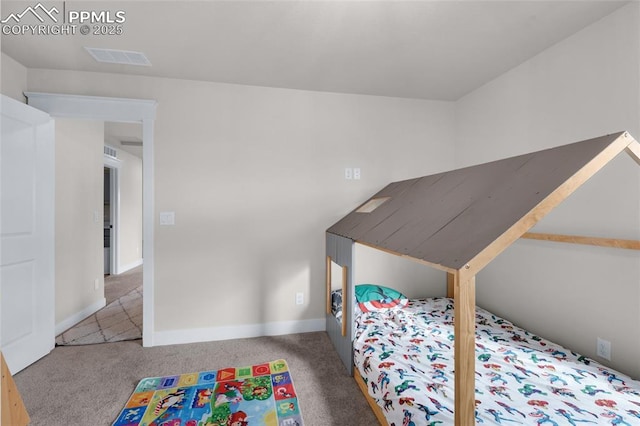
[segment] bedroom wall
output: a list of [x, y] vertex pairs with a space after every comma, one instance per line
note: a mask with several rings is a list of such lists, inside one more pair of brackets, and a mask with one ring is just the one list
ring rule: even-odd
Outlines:
[[142, 208], [143, 189], [142, 176], [142, 169], [143, 165], [141, 159], [123, 150], [118, 150], [118, 157], [122, 162], [119, 178], [120, 178], [120, 263], [121, 273], [125, 271], [142, 264], [143, 217]]
[[[56, 150], [55, 229], [56, 238], [55, 245], [56, 303], [55, 301], [56, 332], [62, 332], [104, 305], [103, 244], [103, 154], [104, 126], [103, 122], [85, 120], [55, 119]], [[97, 279], [99, 288], [94, 288]]]
[[0, 53], [0, 93], [24, 103], [26, 100], [23, 93], [27, 88], [27, 68], [22, 65], [9, 56], [4, 53]]
[[355, 285], [369, 283], [382, 285], [396, 289], [410, 298], [439, 297], [445, 297], [447, 288], [446, 281], [446, 273], [409, 259], [394, 255], [360, 244], [355, 244], [354, 261], [354, 281]]
[[[627, 129], [636, 139], [640, 139], [639, 81], [640, 77], [640, 5], [634, 2], [556, 45], [461, 99], [456, 103], [456, 166], [460, 167], [573, 142]], [[612, 361], [595, 358], [640, 379], [640, 252], [522, 240], [513, 245], [477, 276], [477, 303], [531, 330], [586, 355], [595, 357], [596, 338], [601, 337], [612, 342]], [[582, 187], [534, 228], [537, 232], [546, 232], [632, 239], [640, 239], [640, 167], [626, 155], [621, 155]]]
[[[313, 92], [155, 78], [31, 69], [28, 75], [29, 90], [78, 94], [153, 99], [158, 101], [155, 129], [155, 216], [164, 211], [175, 211], [176, 226], [155, 226], [155, 344], [278, 332], [324, 329], [325, 283], [324, 230], [390, 181], [446, 170], [453, 165], [453, 103]], [[361, 167], [362, 180], [344, 180], [344, 167]], [[295, 305], [295, 292], [304, 292], [305, 304]]]

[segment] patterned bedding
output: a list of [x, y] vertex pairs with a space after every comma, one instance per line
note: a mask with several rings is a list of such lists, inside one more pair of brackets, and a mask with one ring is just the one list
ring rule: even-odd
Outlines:
[[[532, 334], [478, 307], [476, 313], [476, 424], [577, 425], [640, 425], [640, 382]], [[412, 300], [406, 308], [357, 314], [354, 347], [355, 364], [367, 384], [369, 392], [384, 412], [390, 425], [452, 425], [454, 417], [453, 300], [446, 298]]]

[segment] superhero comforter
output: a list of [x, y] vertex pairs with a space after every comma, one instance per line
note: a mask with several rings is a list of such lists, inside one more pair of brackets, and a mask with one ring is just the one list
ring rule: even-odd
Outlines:
[[[640, 382], [532, 334], [478, 307], [476, 313], [476, 424], [574, 425], [578, 424], [617, 425], [640, 425]], [[377, 312], [359, 313], [356, 320], [355, 364], [367, 384], [369, 393], [382, 409], [390, 425], [452, 425], [454, 417], [453, 300], [446, 297], [411, 301], [407, 307]]]

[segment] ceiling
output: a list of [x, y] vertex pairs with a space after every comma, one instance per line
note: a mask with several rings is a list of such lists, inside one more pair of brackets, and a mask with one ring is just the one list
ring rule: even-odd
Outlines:
[[[122, 35], [62, 35], [42, 36], [2, 35], [2, 50], [27, 67], [123, 73], [296, 89], [440, 100], [455, 100], [625, 4], [617, 1], [313, 1], [139, 1], [42, 2], [47, 6], [58, 5], [59, 10], [124, 11], [126, 15]], [[152, 67], [97, 63], [83, 47], [111, 48], [144, 52], [151, 61]], [[13, 12], [20, 12], [38, 0], [12, 2], [2, 0], [2, 18]]]
[[[42, 1], [46, 7], [56, 6], [66, 17], [71, 10], [125, 12], [121, 35], [1, 35], [1, 50], [28, 68], [109, 72], [307, 90], [454, 101], [627, 3], [607, 0], [533, 1], [254, 1]], [[144, 52], [153, 66], [138, 66], [97, 63], [84, 47], [107, 48]], [[13, 2], [2, 0], [0, 13], [3, 19], [37, 4], [37, 0]]]

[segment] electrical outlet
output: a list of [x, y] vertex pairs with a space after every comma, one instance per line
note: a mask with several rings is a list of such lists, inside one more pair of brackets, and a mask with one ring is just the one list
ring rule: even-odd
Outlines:
[[361, 172], [360, 168], [354, 168], [353, 171], [353, 179], [356, 180], [360, 180], [361, 176]]
[[345, 175], [344, 175], [346, 180], [352, 180], [353, 178], [353, 169], [351, 168], [345, 168], [344, 171]]
[[596, 354], [600, 357], [610, 361], [611, 359], [611, 344], [609, 341], [602, 339], [598, 337], [597, 339], [597, 343]]
[[296, 293], [296, 303], [297, 305], [301, 305], [304, 304], [304, 293], [300, 292]]
[[94, 290], [98, 290], [99, 288], [100, 281], [99, 278], [96, 278], [94, 282]]

